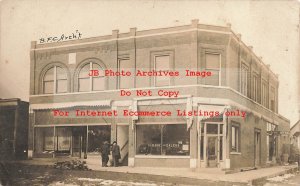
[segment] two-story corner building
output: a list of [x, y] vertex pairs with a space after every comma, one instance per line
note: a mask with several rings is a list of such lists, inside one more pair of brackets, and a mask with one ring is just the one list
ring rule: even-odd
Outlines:
[[[30, 138], [29, 157], [73, 156], [90, 158], [100, 155], [96, 153], [104, 140], [117, 141], [121, 148], [123, 162], [128, 161], [128, 166], [196, 167], [218, 167], [222, 169], [233, 169], [243, 167], [263, 166], [273, 161], [282, 154], [282, 145], [290, 142], [288, 137], [274, 135], [273, 131], [289, 131], [289, 121], [278, 114], [278, 77], [241, 40], [240, 36], [233, 33], [229, 25], [225, 27], [198, 24], [198, 20], [193, 20], [190, 25], [140, 31], [132, 27], [128, 33], [120, 33], [114, 29], [111, 35], [69, 41], [40, 44], [32, 42], [31, 54], [30, 105]], [[99, 76], [89, 76], [90, 70], [98, 70]], [[173, 76], [159, 75], [162, 71], [173, 72]], [[187, 74], [186, 70], [199, 71], [198, 75]]]

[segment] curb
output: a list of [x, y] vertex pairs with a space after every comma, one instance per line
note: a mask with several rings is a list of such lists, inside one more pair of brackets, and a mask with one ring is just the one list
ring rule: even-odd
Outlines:
[[275, 173], [271, 175], [265, 176], [260, 178], [254, 179], [250, 181], [249, 182], [250, 185], [259, 185], [259, 183], [261, 183], [265, 181], [266, 179], [278, 176], [284, 175], [284, 174], [297, 172], [299, 170], [298, 167], [292, 167], [294, 168], [290, 168], [286, 170], [280, 171], [282, 172]]

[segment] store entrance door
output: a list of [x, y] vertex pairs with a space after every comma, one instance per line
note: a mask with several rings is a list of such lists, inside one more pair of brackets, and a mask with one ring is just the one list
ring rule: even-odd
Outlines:
[[217, 167], [218, 163], [218, 137], [216, 136], [208, 136], [207, 139], [207, 157], [208, 167]]

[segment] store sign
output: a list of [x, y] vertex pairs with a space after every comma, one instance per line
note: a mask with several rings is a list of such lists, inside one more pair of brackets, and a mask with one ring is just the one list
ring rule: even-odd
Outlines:
[[267, 134], [270, 135], [280, 136], [289, 135], [289, 131], [267, 131]]

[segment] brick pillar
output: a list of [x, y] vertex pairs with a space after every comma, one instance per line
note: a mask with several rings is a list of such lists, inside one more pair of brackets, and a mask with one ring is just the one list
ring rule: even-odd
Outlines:
[[[190, 168], [197, 168], [197, 164], [198, 152], [199, 148], [197, 147], [199, 146], [198, 142], [197, 129], [197, 117], [194, 117], [193, 119], [193, 123], [189, 130], [190, 130]], [[194, 109], [192, 110], [197, 110], [197, 106], [196, 106], [192, 108]]]

